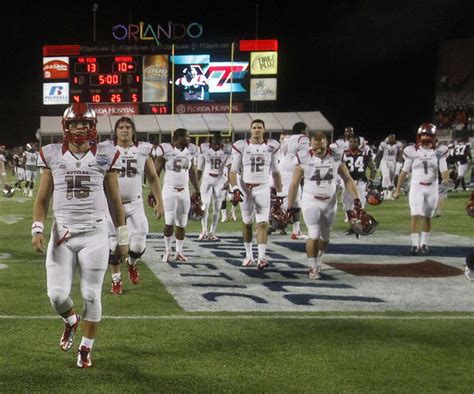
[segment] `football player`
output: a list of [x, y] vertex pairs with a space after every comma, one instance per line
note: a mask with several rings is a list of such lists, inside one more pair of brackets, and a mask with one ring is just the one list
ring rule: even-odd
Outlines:
[[[50, 201], [52, 198], [53, 222], [46, 257], [47, 293], [54, 310], [63, 318], [65, 327], [60, 339], [60, 350], [67, 351], [71, 350], [80, 319], [83, 333], [77, 357], [77, 366], [82, 369], [92, 366], [91, 353], [102, 313], [101, 296], [102, 286], [108, 260], [108, 249], [104, 248], [108, 241], [107, 219], [106, 214], [109, 209], [117, 229], [118, 239], [117, 253], [124, 257], [128, 252], [128, 234], [118, 186], [116, 169], [119, 155], [111, 145], [102, 146], [96, 144], [97, 135], [96, 128], [97, 121], [95, 112], [84, 103], [70, 105], [64, 112], [62, 123], [64, 134], [64, 143], [44, 146], [40, 152], [38, 162], [43, 171], [33, 209], [32, 246], [37, 252], [44, 253], [44, 222], [46, 218]], [[80, 285], [84, 306], [82, 318], [75, 311], [70, 294], [76, 268], [80, 270]]]
[[[309, 152], [309, 143], [307, 125], [302, 122], [298, 122], [293, 125], [290, 135], [281, 134], [285, 136], [281, 141], [280, 154], [280, 161], [278, 167], [281, 174], [282, 181], [283, 195], [287, 196], [295, 166], [297, 164], [296, 155], [298, 154], [301, 158]], [[292, 222], [293, 228], [291, 239], [307, 239], [307, 236], [302, 233], [300, 227], [299, 214], [296, 214]], [[295, 208], [299, 207], [301, 192], [301, 186], [298, 191], [298, 197], [295, 201]], [[287, 210], [287, 198], [284, 198], [282, 209]]]
[[[280, 198], [282, 194], [281, 176], [278, 170], [276, 154], [280, 145], [275, 139], [264, 139], [265, 125], [264, 120], [256, 119], [251, 122], [250, 130], [251, 138], [236, 141], [233, 146], [233, 158], [229, 178], [232, 189], [234, 206], [240, 203], [243, 225], [243, 237], [246, 256], [241, 265], [248, 267], [254, 263], [252, 248], [252, 224], [255, 217], [256, 225], [258, 252], [257, 269], [262, 270], [269, 266], [266, 256], [267, 238], [267, 230], [270, 211], [270, 190], [269, 173], [273, 176], [274, 186]], [[240, 186], [238, 184], [238, 172], [241, 171]]]
[[[199, 152], [197, 170], [198, 180], [201, 180], [200, 189], [202, 204], [204, 204], [204, 216], [201, 221], [202, 227], [202, 231], [198, 239], [201, 240], [218, 240], [216, 233], [219, 216], [219, 211], [226, 196], [225, 186], [227, 182], [227, 178], [225, 175], [225, 168], [230, 166], [232, 147], [229, 145], [224, 145], [220, 131], [216, 132], [213, 136], [210, 143], [204, 143], [200, 145]], [[208, 219], [211, 203], [212, 205], [212, 223], [210, 231], [208, 231]]]
[[36, 178], [37, 174], [37, 168], [38, 152], [36, 152], [32, 144], [28, 143], [26, 146], [26, 150], [23, 154], [23, 158], [25, 165], [25, 178], [26, 180], [24, 192], [23, 191], [24, 196], [31, 197], [33, 196], [34, 182]]
[[[417, 134], [417, 141], [416, 145], [409, 145], [403, 151], [404, 161], [404, 165], [399, 177], [396, 189], [393, 194], [394, 199], [399, 198], [401, 188], [407, 176], [411, 172], [409, 196], [409, 202], [411, 215], [410, 228], [412, 245], [410, 251], [410, 255], [428, 254], [429, 250], [428, 246], [431, 229], [431, 219], [434, 215], [437, 205], [439, 196], [438, 191], [438, 170], [441, 174], [443, 186], [448, 186], [449, 174], [446, 160], [448, 153], [448, 148], [444, 145], [436, 146], [436, 126], [430, 123], [423, 123], [419, 128]], [[421, 225], [421, 235], [418, 233]]]
[[[366, 189], [373, 189], [373, 184], [376, 174], [376, 168], [372, 156], [372, 150], [366, 145], [361, 148], [360, 139], [358, 136], [352, 136], [349, 140], [349, 149], [344, 151], [343, 159], [349, 171], [350, 176], [354, 181], [358, 190], [358, 194], [362, 208], [364, 208], [366, 201]], [[343, 207], [346, 213], [347, 217], [350, 217], [353, 205], [353, 197], [351, 192], [345, 189], [344, 188], [343, 197]], [[350, 228], [344, 233], [347, 235], [354, 234], [352, 228]], [[367, 178], [367, 170], [369, 170], [369, 175]], [[356, 235], [358, 239], [360, 237]]]
[[[147, 142], [136, 141], [136, 129], [133, 120], [127, 117], [121, 117], [115, 122], [113, 140], [101, 144], [112, 144], [121, 153], [117, 163], [120, 167], [118, 174], [119, 189], [124, 210], [129, 237], [129, 255], [126, 259], [129, 279], [132, 284], [139, 284], [140, 277], [137, 265], [138, 260], [144, 253], [146, 246], [146, 238], [149, 228], [143, 205], [142, 190], [142, 180], [145, 176], [156, 203], [154, 209], [155, 218], [159, 219], [164, 213], [159, 179], [151, 155], [153, 145]], [[115, 254], [117, 243], [117, 237], [113, 223], [109, 216], [110, 257], [109, 261], [112, 279], [111, 293], [117, 295], [122, 294], [123, 286], [120, 267], [122, 260], [117, 258]]]
[[456, 190], [460, 184], [464, 192], [466, 190], [465, 180], [464, 178], [468, 168], [469, 161], [473, 162], [470, 148], [470, 144], [467, 142], [467, 138], [461, 139], [461, 141], [454, 145], [453, 159], [457, 170], [457, 177], [455, 181], [454, 190]]
[[176, 242], [176, 251], [174, 259], [179, 262], [187, 261], [187, 257], [183, 253], [183, 246], [185, 235], [185, 228], [187, 224], [190, 207], [190, 201], [189, 180], [194, 188], [196, 198], [200, 198], [199, 187], [195, 167], [193, 163], [197, 153], [197, 147], [190, 143], [189, 132], [183, 128], [179, 128], [174, 131], [172, 139], [174, 143], [163, 143], [159, 145], [156, 150], [156, 170], [159, 177], [162, 170], [165, 170], [164, 180], [162, 194], [163, 198], [165, 222], [164, 232], [165, 250], [162, 260], [165, 262], [171, 261], [173, 235], [175, 232]]
[[14, 176], [15, 174], [17, 180], [16, 181], [14, 185], [15, 189], [22, 191], [22, 182], [25, 181], [26, 176], [25, 175], [25, 170], [23, 162], [22, 153], [22, 147], [19, 147], [14, 149], [13, 162]]
[[0, 185], [6, 185], [7, 181], [6, 164], [7, 161], [6, 156], [6, 148], [4, 145], [0, 145], [0, 181], [1, 181]]
[[403, 148], [402, 143], [396, 140], [395, 134], [390, 134], [385, 140], [381, 142], [376, 156], [375, 161], [381, 172], [382, 178], [382, 188], [384, 192], [384, 200], [393, 200], [392, 194], [393, 192], [395, 175], [398, 175], [397, 170], [397, 163], [401, 162]]
[[336, 199], [336, 175], [338, 174], [344, 183], [345, 188], [352, 196], [354, 203], [354, 208], [360, 210], [361, 206], [357, 187], [350, 175], [347, 167], [342, 160], [343, 151], [337, 148], [328, 148], [327, 138], [323, 132], [317, 132], [311, 139], [311, 150], [304, 161], [300, 161], [298, 155], [299, 164], [295, 168], [294, 174], [290, 185], [288, 199], [288, 211], [291, 216], [298, 209], [294, 207], [300, 182], [304, 178], [303, 194], [301, 201], [301, 207], [305, 223], [308, 229], [308, 239], [306, 243], [306, 250], [309, 266], [309, 279], [320, 279], [321, 273], [322, 257], [329, 243], [331, 230], [335, 217], [337, 208]]

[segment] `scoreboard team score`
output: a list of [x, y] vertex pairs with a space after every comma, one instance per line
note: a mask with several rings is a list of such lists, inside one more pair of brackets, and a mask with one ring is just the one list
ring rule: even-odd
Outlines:
[[116, 48], [102, 47], [95, 47], [95, 53], [89, 48], [78, 45], [52, 45], [43, 47], [43, 105], [50, 106], [83, 102], [97, 105], [106, 104], [110, 106], [128, 104], [137, 106], [137, 113], [167, 113], [172, 100], [177, 103], [227, 103], [232, 94], [233, 102], [272, 101], [277, 99], [278, 46], [277, 40], [242, 40], [231, 53], [230, 46], [205, 46], [203, 50], [181, 49], [172, 55], [171, 51], [158, 53], [144, 51], [127, 54], [116, 52]]

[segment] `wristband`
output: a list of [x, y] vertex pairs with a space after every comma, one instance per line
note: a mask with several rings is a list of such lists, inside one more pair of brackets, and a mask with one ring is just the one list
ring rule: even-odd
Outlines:
[[35, 236], [37, 234], [42, 234], [44, 229], [44, 226], [42, 222], [37, 221], [33, 223], [32, 226], [31, 232], [32, 236]]
[[124, 245], [128, 245], [129, 242], [128, 237], [128, 229], [126, 225], [122, 225], [124, 226], [120, 226], [116, 229], [117, 235], [117, 239], [119, 247], [120, 246]]

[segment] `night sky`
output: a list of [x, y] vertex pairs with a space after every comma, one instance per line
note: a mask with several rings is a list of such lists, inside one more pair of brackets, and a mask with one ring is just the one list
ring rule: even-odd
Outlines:
[[[204, 26], [203, 40], [227, 37], [231, 39], [277, 38], [279, 42], [278, 102], [273, 107], [273, 111], [321, 111], [335, 128], [336, 137], [348, 125], [373, 142], [380, 141], [390, 132], [394, 132], [401, 138], [410, 140], [419, 124], [432, 118], [437, 59], [440, 40], [474, 36], [474, 2], [465, 0], [419, 0], [347, 1], [336, 0], [323, 2], [314, 1], [310, 7], [296, 1], [242, 1], [223, 6], [224, 2], [168, 2], [168, 6], [162, 1], [145, 2], [95, 1], [99, 5], [96, 15], [96, 38], [98, 42], [111, 40], [112, 25], [143, 22], [155, 24], [171, 21], [183, 23], [199, 22]], [[42, 46], [58, 44], [91, 44], [93, 36], [93, 21], [92, 2], [71, 2], [59, 9], [61, 3], [54, 2], [52, 6], [40, 1], [30, 5], [23, 4], [5, 17], [2, 25], [5, 56], [2, 60], [1, 130], [0, 143], [11, 147], [35, 141], [34, 135], [40, 124], [40, 116], [45, 114], [42, 103]]]

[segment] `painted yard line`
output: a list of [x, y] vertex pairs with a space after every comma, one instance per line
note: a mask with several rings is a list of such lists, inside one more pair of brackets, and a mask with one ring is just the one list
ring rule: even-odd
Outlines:
[[[474, 320], [474, 315], [457, 316], [453, 315], [419, 316], [391, 316], [369, 315], [327, 315], [323, 316], [303, 315], [279, 315], [244, 315], [224, 316], [202, 315], [197, 316], [187, 315], [179, 315], [135, 316], [103, 316], [103, 319], [118, 320], [260, 320], [269, 320], [273, 319], [282, 320], [422, 320]], [[10, 315], [0, 315], [0, 320], [57, 320], [59, 316], [32, 316]]]

